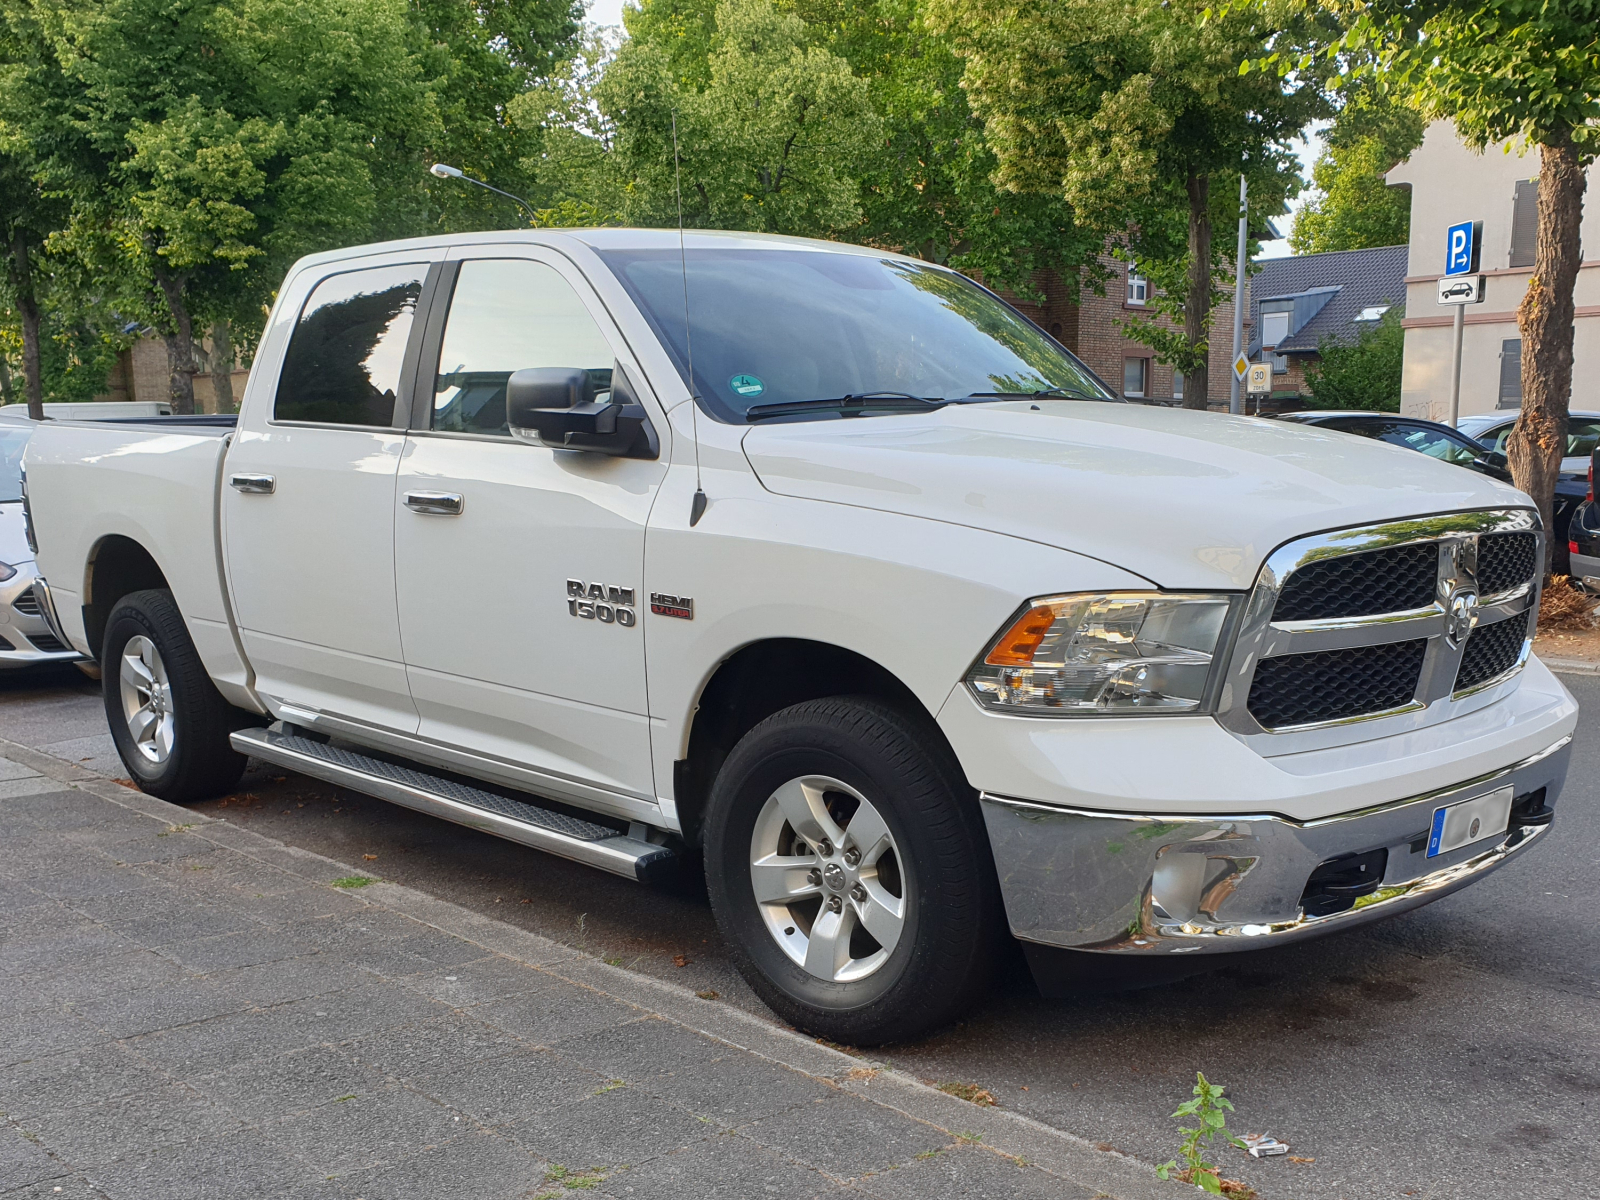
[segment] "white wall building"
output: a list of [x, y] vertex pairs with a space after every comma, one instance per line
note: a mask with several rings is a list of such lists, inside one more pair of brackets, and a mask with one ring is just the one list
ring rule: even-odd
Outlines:
[[[1440, 420], [1448, 418], [1453, 313], [1437, 302], [1437, 281], [1444, 272], [1447, 227], [1466, 221], [1483, 221], [1480, 267], [1486, 281], [1484, 301], [1466, 308], [1459, 412], [1461, 416], [1521, 406], [1520, 341], [1515, 315], [1532, 274], [1535, 249], [1538, 149], [1511, 142], [1478, 154], [1462, 143], [1450, 122], [1439, 122], [1428, 127], [1422, 146], [1386, 175], [1389, 184], [1408, 186], [1412, 193], [1402, 401], [1402, 413]], [[1575, 357], [1572, 408], [1600, 408], [1600, 399], [1593, 382], [1600, 367], [1600, 259], [1586, 256], [1600, 253], [1600, 179], [1591, 167], [1582, 230], [1585, 257], [1576, 284]]]

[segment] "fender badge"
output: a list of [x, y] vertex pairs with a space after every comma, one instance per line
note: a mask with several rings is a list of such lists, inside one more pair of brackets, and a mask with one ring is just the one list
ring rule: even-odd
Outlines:
[[653, 592], [650, 595], [650, 611], [654, 614], [689, 620], [694, 620], [694, 603], [693, 598]]

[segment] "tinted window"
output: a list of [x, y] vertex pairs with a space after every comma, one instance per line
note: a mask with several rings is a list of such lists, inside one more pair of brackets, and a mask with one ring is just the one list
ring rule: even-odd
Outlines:
[[383, 427], [393, 427], [403, 359], [427, 265], [409, 264], [341, 273], [320, 282], [307, 300], [285, 356], [274, 407], [275, 420]]
[[0, 502], [13, 502], [21, 500], [21, 466], [23, 454], [31, 433], [32, 426], [0, 422]]
[[[755, 405], [891, 393], [955, 400], [979, 393], [1034, 393], [1050, 389], [1089, 399], [1111, 399], [1083, 364], [1017, 311], [954, 272], [913, 262], [822, 250], [690, 249], [685, 256], [696, 389], [713, 411], [738, 421]], [[677, 249], [602, 252], [687, 375], [688, 349], [685, 337], [685, 269]]]
[[1330, 427], [1368, 437], [1425, 454], [1438, 459], [1460, 465], [1471, 465], [1482, 451], [1469, 438], [1448, 431], [1401, 421], [1361, 421], [1357, 422], [1329, 422]]
[[528, 260], [494, 259], [463, 262], [456, 281], [436, 376], [431, 425], [436, 431], [508, 434], [506, 419], [506, 381], [514, 371], [537, 367], [580, 368], [596, 373], [597, 392], [608, 387], [614, 354], [600, 329], [568, 282], [552, 267]]

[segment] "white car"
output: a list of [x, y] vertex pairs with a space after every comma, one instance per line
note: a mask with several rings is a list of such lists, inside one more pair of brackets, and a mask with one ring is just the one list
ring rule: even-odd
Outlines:
[[951, 1020], [980, 995], [1008, 936], [1019, 940], [1046, 990], [1152, 971], [1194, 972], [1209, 956], [1291, 942], [1400, 913], [1466, 886], [1547, 836], [1567, 767], [1576, 703], [1530, 652], [1543, 535], [1530, 499], [1507, 485], [1403, 449], [1288, 423], [1121, 404], [1052, 339], [990, 292], [940, 266], [874, 249], [746, 234], [605, 230], [473, 234], [355, 248], [303, 259], [278, 291], [234, 429], [215, 419], [47, 424], [27, 448], [27, 485], [52, 618], [71, 645], [101, 658], [108, 720], [131, 779], [179, 802], [231, 788], [250, 755], [640, 880], [701, 856], [714, 913], [747, 980], [786, 1021], [835, 1040], [864, 1044], [911, 1037]]
[[[1571, 410], [1569, 416], [1566, 453], [1563, 457], [1560, 470], [1566, 476], [1586, 477], [1592, 455], [1600, 441], [1600, 412]], [[1500, 411], [1461, 417], [1457, 423], [1457, 429], [1489, 450], [1506, 454], [1506, 444], [1518, 415], [1515, 411]]]
[[0, 669], [27, 667], [53, 662], [79, 661], [83, 656], [53, 633], [41, 612], [40, 599], [33, 589], [37, 574], [33, 553], [28, 544], [22, 500], [21, 467], [23, 452], [34, 426], [30, 423], [10, 417], [0, 418]]

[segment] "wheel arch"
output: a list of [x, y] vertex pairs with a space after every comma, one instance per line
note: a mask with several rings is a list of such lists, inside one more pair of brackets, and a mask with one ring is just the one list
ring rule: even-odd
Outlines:
[[830, 643], [800, 638], [770, 638], [745, 645], [719, 663], [698, 694], [689, 733], [686, 756], [674, 763], [673, 792], [683, 836], [693, 845], [701, 843], [703, 818], [711, 784], [727, 755], [745, 734], [770, 715], [796, 704], [832, 696], [867, 696], [883, 701], [917, 719], [956, 761], [954, 750], [923, 701], [890, 670], [861, 653]]
[[172, 589], [166, 575], [150, 552], [138, 541], [123, 534], [111, 534], [102, 537], [95, 543], [85, 564], [82, 595], [84, 628], [90, 649], [98, 658], [110, 614], [123, 597], [133, 592], [149, 589]]

